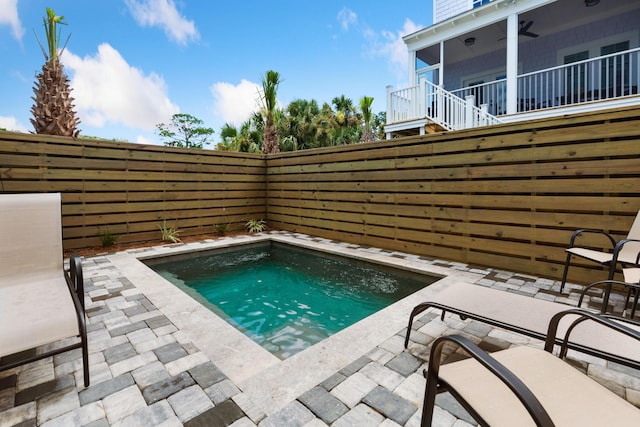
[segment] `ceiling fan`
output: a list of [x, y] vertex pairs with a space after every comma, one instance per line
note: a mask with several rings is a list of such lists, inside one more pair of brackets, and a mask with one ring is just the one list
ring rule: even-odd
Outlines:
[[520, 20], [519, 25], [518, 35], [526, 36], [534, 38], [538, 37], [539, 35], [535, 33], [529, 31], [529, 29], [532, 25], [534, 21], [521, 21]]
[[[540, 35], [529, 31], [530, 28], [534, 22], [535, 21], [519, 21], [519, 25], [518, 34], [520, 36], [526, 36], [534, 38], [536, 38]], [[505, 37], [503, 37], [497, 40], [498, 41], [506, 40], [506, 34]]]

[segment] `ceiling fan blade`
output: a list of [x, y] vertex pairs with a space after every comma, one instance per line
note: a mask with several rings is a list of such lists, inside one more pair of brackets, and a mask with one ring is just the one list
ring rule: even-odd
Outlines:
[[519, 32], [524, 33], [528, 32], [529, 29], [533, 23], [533, 21], [527, 21], [529, 22], [524, 21], [520, 21], [520, 28]]
[[520, 21], [520, 27], [518, 31], [518, 34], [524, 36], [535, 38], [539, 36], [538, 34], [529, 31], [529, 28], [533, 25], [533, 21]]

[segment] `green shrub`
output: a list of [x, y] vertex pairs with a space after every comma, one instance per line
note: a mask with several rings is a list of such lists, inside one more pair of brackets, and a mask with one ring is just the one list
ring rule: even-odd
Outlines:
[[217, 224], [215, 225], [216, 233], [217, 234], [221, 236], [224, 236], [227, 230], [229, 224], [223, 223], [219, 224]]
[[115, 245], [120, 236], [114, 234], [107, 230], [103, 232], [101, 232], [99, 236], [103, 247], [106, 247]]
[[177, 227], [168, 227], [165, 219], [162, 225], [159, 226], [162, 234], [162, 241], [166, 241], [174, 243], [180, 242], [180, 239], [178, 238], [179, 232]]
[[265, 230], [266, 228], [266, 222], [262, 219], [259, 220], [255, 219], [250, 219], [245, 225], [245, 227], [249, 232], [254, 233], [261, 232]]

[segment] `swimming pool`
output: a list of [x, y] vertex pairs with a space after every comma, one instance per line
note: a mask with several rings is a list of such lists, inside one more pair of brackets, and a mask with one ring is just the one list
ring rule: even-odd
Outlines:
[[285, 359], [303, 350], [435, 281], [437, 277], [406, 271], [273, 242], [267, 242], [241, 248], [227, 249], [203, 254], [155, 259], [145, 261], [151, 268], [280, 359]]

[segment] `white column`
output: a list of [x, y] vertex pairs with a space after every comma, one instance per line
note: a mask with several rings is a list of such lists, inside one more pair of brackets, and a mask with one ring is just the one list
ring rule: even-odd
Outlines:
[[440, 87], [444, 87], [444, 45], [445, 41], [443, 39], [440, 43], [440, 57], [439, 64], [440, 66], [438, 72], [439, 79], [438, 84]]
[[507, 114], [513, 114], [517, 112], [517, 104], [518, 100], [517, 87], [518, 59], [518, 14], [513, 14], [508, 16], [507, 20], [507, 24], [506, 77], [506, 104]]
[[386, 99], [387, 103], [386, 108], [386, 124], [391, 124], [392, 122], [393, 113], [392, 108], [392, 102], [391, 95], [392, 97], [393, 86], [389, 84], [386, 88]]
[[408, 58], [409, 86], [412, 87], [416, 86], [418, 84], [417, 80], [416, 69], [416, 50], [412, 50], [408, 52], [408, 54], [409, 58]]

